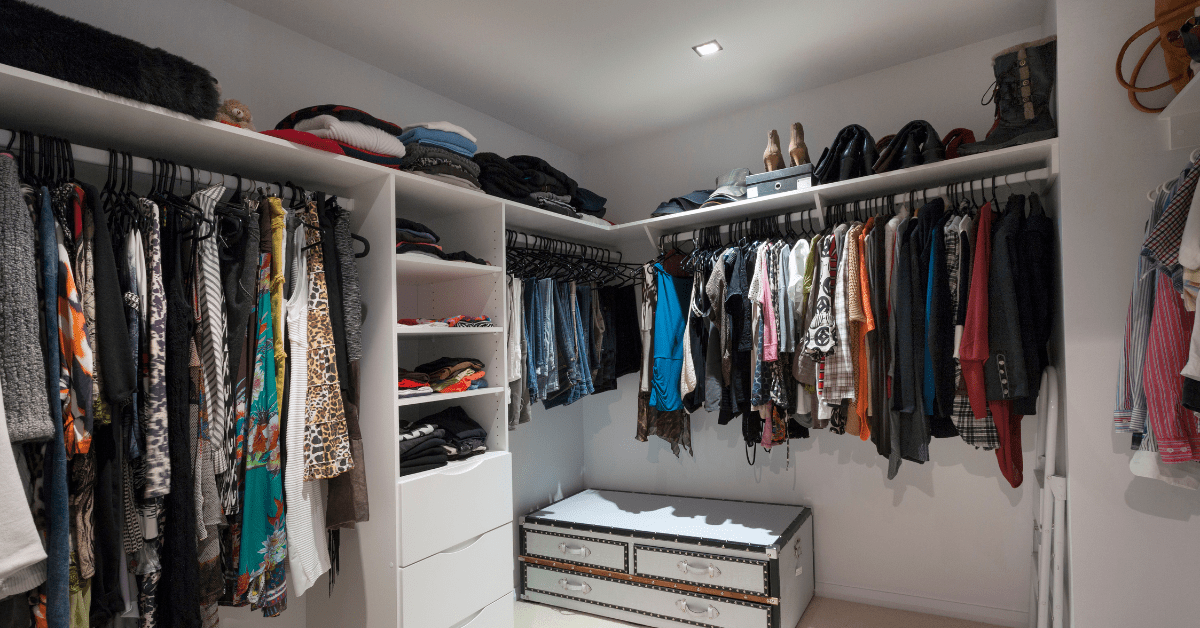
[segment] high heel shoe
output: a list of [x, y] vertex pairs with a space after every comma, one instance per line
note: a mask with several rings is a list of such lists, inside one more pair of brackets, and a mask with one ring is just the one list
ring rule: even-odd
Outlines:
[[791, 133], [791, 137], [788, 151], [791, 161], [790, 166], [796, 166], [811, 163], [806, 145], [804, 141], [804, 133], [802, 125], [797, 122], [792, 124]]
[[768, 144], [763, 156], [765, 168], [767, 172], [784, 169], [784, 163], [778, 134], [776, 130], [772, 130], [769, 135]]

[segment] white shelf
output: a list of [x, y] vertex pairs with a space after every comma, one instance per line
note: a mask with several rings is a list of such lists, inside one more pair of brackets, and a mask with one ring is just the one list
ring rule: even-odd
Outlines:
[[1193, 146], [1200, 145], [1200, 81], [1191, 80], [1172, 100], [1158, 116], [1158, 120], [1165, 120], [1168, 124], [1168, 148], [1172, 150]]
[[505, 228], [527, 233], [555, 237], [587, 244], [602, 245], [614, 243], [614, 235], [619, 227], [610, 225], [598, 225], [538, 208], [511, 201], [505, 201]]
[[496, 334], [500, 333], [504, 330], [500, 326], [486, 327], [443, 327], [421, 326], [410, 326], [397, 324], [396, 329], [397, 336], [446, 336]]
[[623, 233], [642, 229], [654, 242], [661, 235], [726, 224], [747, 218], [776, 215], [788, 210], [803, 211], [835, 203], [862, 200], [953, 183], [989, 177], [994, 175], [1013, 174], [1039, 168], [1048, 168], [1050, 181], [1057, 176], [1057, 138], [920, 166], [787, 192], [623, 224], [616, 230]]
[[433, 402], [450, 401], [466, 398], [484, 395], [492, 395], [502, 393], [506, 388], [491, 386], [493, 387], [482, 388], [460, 392], [450, 393], [436, 393], [420, 396], [397, 399], [396, 407], [402, 407], [416, 405]]
[[444, 260], [417, 253], [396, 254], [396, 269], [397, 283], [401, 285], [413, 285], [474, 277], [502, 273], [502, 268], [498, 266], [482, 265], [468, 262]]
[[31, 72], [0, 64], [0, 126], [64, 137], [76, 143], [102, 149], [112, 148], [132, 152], [135, 156], [167, 159], [201, 168], [267, 181], [286, 178], [306, 187], [345, 195], [354, 186], [395, 174], [394, 170], [352, 158], [335, 155], [215, 121], [200, 120], [155, 106], [141, 103]]

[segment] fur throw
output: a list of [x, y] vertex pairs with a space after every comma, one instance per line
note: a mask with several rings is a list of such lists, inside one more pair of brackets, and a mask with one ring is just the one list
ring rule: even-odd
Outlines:
[[207, 70], [180, 57], [139, 43], [18, 0], [0, 0], [0, 41], [9, 42], [0, 48], [1, 63], [207, 120], [215, 119], [219, 103], [216, 81]]

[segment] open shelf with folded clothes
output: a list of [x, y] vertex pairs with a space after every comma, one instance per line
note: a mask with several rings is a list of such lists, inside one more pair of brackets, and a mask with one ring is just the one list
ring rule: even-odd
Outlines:
[[[398, 406], [396, 413], [396, 433], [398, 437], [415, 425], [430, 417], [436, 417], [453, 408], [460, 408], [451, 412], [455, 416], [459, 416], [459, 410], [483, 430], [483, 435], [471, 434], [481, 439], [485, 449], [480, 451], [498, 451], [507, 450], [508, 444], [507, 425], [504, 417], [505, 397], [501, 386], [458, 393], [435, 394], [419, 398], [426, 401]], [[405, 454], [401, 451], [402, 461]]]
[[466, 370], [476, 371], [469, 376], [473, 382], [478, 376], [488, 381], [490, 385], [502, 388], [505, 384], [505, 345], [502, 334], [422, 335], [405, 335], [397, 335], [397, 376], [411, 372], [415, 380], [426, 383], [439, 390], [451, 388], [443, 392], [461, 392], [471, 386], [454, 385], [450, 378], [464, 375]]

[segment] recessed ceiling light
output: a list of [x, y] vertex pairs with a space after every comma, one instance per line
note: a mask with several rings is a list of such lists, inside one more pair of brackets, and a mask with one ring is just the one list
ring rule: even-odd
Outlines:
[[723, 49], [721, 45], [715, 40], [691, 47], [701, 57], [715, 54]]

